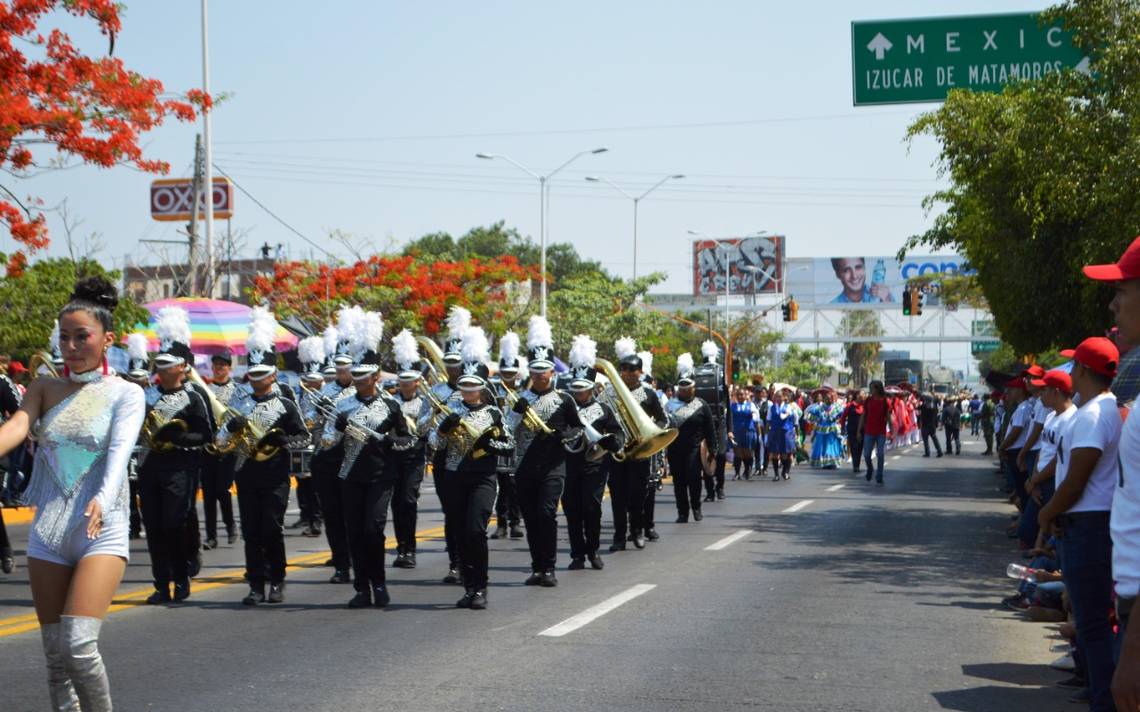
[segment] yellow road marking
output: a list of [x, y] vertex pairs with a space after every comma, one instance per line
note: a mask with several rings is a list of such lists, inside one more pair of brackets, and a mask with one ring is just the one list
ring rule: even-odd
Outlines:
[[[0, 638], [12, 636], [31, 631], [40, 627], [35, 613], [30, 613], [0, 619]], [[192, 590], [195, 594], [227, 586], [246, 583], [240, 574], [215, 574], [195, 579]], [[153, 586], [133, 590], [116, 595], [106, 615], [145, 604], [145, 599], [154, 590]], [[332, 552], [324, 551], [301, 556], [288, 560], [286, 571], [296, 571], [327, 559]], [[440, 539], [443, 535], [443, 527], [439, 526], [418, 532], [415, 539], [419, 542]], [[397, 547], [394, 537], [388, 537], [387, 550], [393, 550]]]

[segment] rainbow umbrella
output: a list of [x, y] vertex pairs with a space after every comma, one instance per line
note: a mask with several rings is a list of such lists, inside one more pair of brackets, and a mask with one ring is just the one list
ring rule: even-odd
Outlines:
[[[246, 355], [246, 342], [251, 307], [229, 301], [201, 298], [172, 298], [149, 303], [144, 306], [151, 314], [151, 321], [145, 325], [140, 325], [136, 328], [147, 336], [151, 351], [158, 349], [158, 340], [154, 331], [155, 317], [160, 309], [167, 306], [178, 306], [186, 309], [189, 315], [193, 343], [191, 345], [193, 353], [211, 355], [229, 349], [233, 354]], [[295, 349], [299, 338], [278, 325], [274, 347], [280, 351]]]

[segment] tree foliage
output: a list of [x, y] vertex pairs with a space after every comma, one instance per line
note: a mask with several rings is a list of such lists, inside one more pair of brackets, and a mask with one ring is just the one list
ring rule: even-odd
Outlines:
[[784, 353], [781, 364], [771, 370], [769, 381], [787, 383], [800, 388], [809, 388], [821, 385], [831, 372], [831, 354], [827, 348], [807, 349], [797, 344], [790, 344]]
[[977, 280], [1004, 339], [1018, 352], [1041, 352], [1053, 344], [1071, 345], [1109, 325], [1106, 291], [1079, 274], [1083, 264], [1114, 261], [1140, 230], [1140, 42], [1140, 3], [1135, 0], [1069, 0], [1047, 11], [1046, 21], [1061, 20], [1091, 60], [1091, 73], [1066, 71], [1007, 86], [1001, 94], [952, 90], [942, 108], [920, 116], [908, 131], [908, 138], [930, 135], [942, 144], [937, 166], [951, 186], [926, 198], [927, 209], [944, 206], [930, 230], [907, 241], [907, 249], [920, 245], [959, 250], [977, 271]]
[[[865, 385], [870, 379], [882, 346], [881, 342], [851, 342], [843, 345], [848, 364], [852, 371], [854, 382], [859, 385]], [[840, 321], [840, 332], [852, 336], [881, 336], [884, 332], [880, 323], [878, 313], [870, 310], [848, 311]]]
[[[24, 0], [0, 3], [0, 117], [0, 169], [16, 178], [27, 177], [70, 158], [105, 167], [126, 163], [144, 171], [164, 173], [170, 168], [165, 162], [145, 158], [138, 137], [162, 123], [170, 114], [181, 120], [194, 120], [194, 105], [209, 109], [210, 99], [197, 90], [189, 92], [184, 100], [166, 98], [163, 84], [126, 68], [120, 60], [109, 55], [121, 26], [121, 5], [111, 0]], [[48, 246], [45, 216], [34, 208], [42, 204], [38, 199], [21, 200], [11, 186], [0, 185], [0, 219], [20, 248], [8, 256], [8, 271], [16, 276], [27, 266], [27, 254]], [[40, 26], [57, 11], [92, 20], [109, 42], [108, 56], [94, 57], [83, 54], [63, 31]]]
[[[95, 260], [43, 259], [32, 262], [21, 276], [0, 276], [0, 307], [7, 314], [19, 317], [0, 320], [0, 343], [6, 351], [18, 358], [27, 359], [33, 352], [48, 349], [50, 334], [60, 309], [66, 304], [78, 279], [87, 276], [103, 276], [115, 284], [120, 277], [120, 273], [106, 270]], [[119, 306], [114, 313], [116, 334], [125, 335], [137, 325], [148, 321], [150, 313], [125, 294], [121, 294]]]

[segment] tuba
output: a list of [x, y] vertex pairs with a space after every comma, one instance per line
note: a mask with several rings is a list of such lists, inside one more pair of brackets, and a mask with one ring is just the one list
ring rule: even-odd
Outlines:
[[[446, 367], [443, 358], [443, 352], [436, 342], [426, 336], [421, 335], [416, 338], [417, 343], [427, 355], [431, 366], [430, 385], [434, 385], [447, 382], [447, 376]], [[424, 380], [429, 380], [426, 376]]]
[[616, 368], [609, 360], [598, 358], [596, 362], [596, 368], [604, 373], [610, 381], [612, 392], [607, 389], [603, 394], [604, 401], [613, 408], [628, 436], [620, 456], [634, 460], [644, 460], [667, 447], [679, 434], [675, 428], [662, 429], [656, 425], [641, 406], [633, 400], [633, 396], [622, 380]]
[[45, 374], [58, 379], [59, 374], [53, 362], [51, 353], [44, 351], [40, 351], [33, 353], [29, 360], [29, 370], [33, 379], [41, 377], [40, 369], [43, 367]]

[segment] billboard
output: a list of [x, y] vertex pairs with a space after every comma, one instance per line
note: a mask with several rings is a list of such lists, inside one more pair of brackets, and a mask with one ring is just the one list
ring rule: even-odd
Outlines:
[[695, 240], [693, 244], [693, 296], [715, 295], [725, 292], [727, 277], [729, 290], [732, 294], [751, 293], [764, 294], [778, 292], [783, 276], [784, 250], [785, 236], [751, 236], [738, 238]]
[[[933, 274], [968, 274], [972, 272], [965, 259], [956, 255], [916, 256], [900, 261], [892, 256], [876, 256], [790, 259], [786, 265], [787, 281], [785, 292], [802, 304], [823, 308], [831, 306], [859, 304], [869, 308], [901, 309], [902, 295], [908, 279]], [[928, 293], [924, 298], [924, 305], [936, 306], [941, 303], [937, 295]]]
[[[150, 206], [153, 220], [162, 221], [188, 221], [191, 217], [191, 208], [193, 201], [193, 181], [189, 179], [160, 179], [152, 182], [150, 190]], [[212, 194], [214, 217], [218, 219], [225, 219], [232, 217], [234, 197], [232, 183], [226, 177], [214, 177]], [[199, 216], [205, 216], [205, 195], [199, 199]]]

